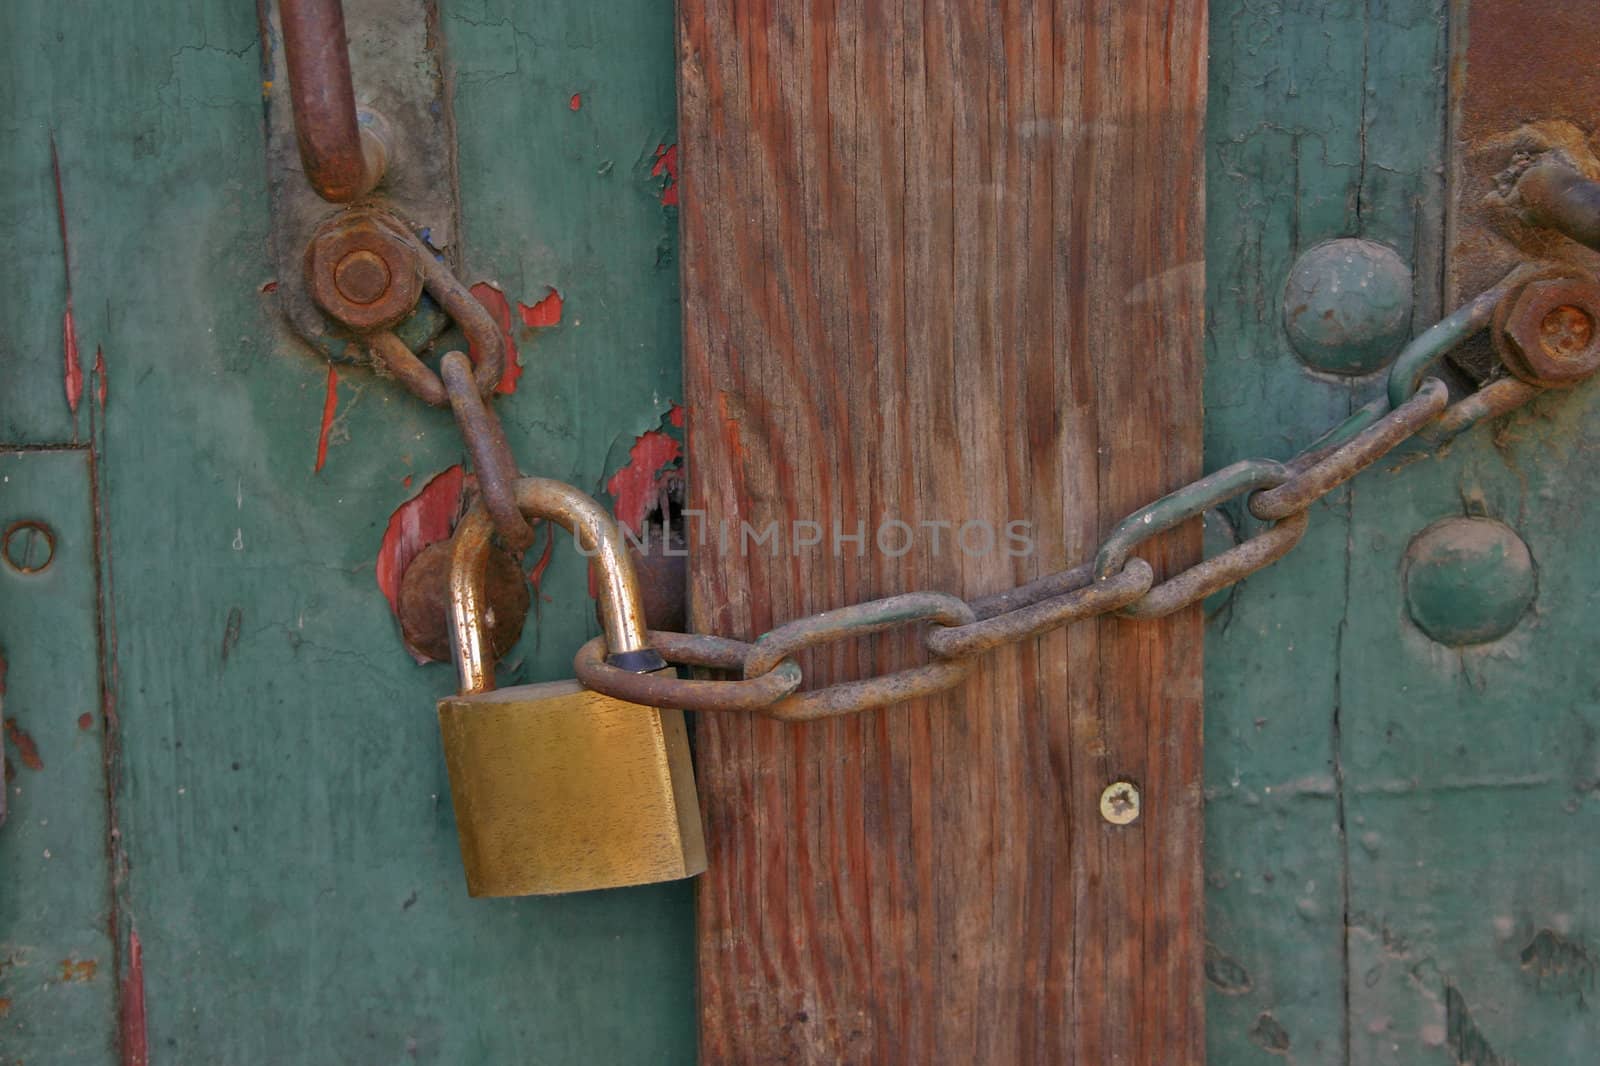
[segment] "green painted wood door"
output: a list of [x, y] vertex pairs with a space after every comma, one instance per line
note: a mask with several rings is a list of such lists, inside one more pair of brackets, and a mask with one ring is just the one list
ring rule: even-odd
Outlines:
[[[36, 519], [54, 530], [55, 557], [37, 574], [0, 566], [8, 822], [0, 830], [0, 1063], [670, 1063], [695, 1059], [692, 891], [683, 885], [544, 900], [468, 901], [462, 888], [431, 709], [452, 673], [407, 659], [373, 571], [393, 510], [462, 455], [449, 421], [363, 369], [341, 369], [325, 464], [316, 469], [329, 371], [283, 328], [272, 300], [257, 15], [249, 3], [13, 0], [0, 9], [0, 206], [13, 246], [0, 271], [0, 524]], [[1600, 1026], [1590, 1008], [1599, 917], [1596, 672], [1588, 626], [1597, 596], [1590, 452], [1600, 440], [1595, 388], [1583, 387], [1476, 430], [1440, 455], [1411, 449], [1318, 506], [1303, 546], [1211, 607], [1207, 644], [1209, 1060], [1221, 1064], [1557, 1064], [1600, 1058]], [[501, 408], [524, 466], [597, 492], [679, 397], [672, 12], [664, 4], [440, 0], [438, 29], [456, 109], [465, 271], [529, 308], [558, 291], [559, 322], [515, 330], [527, 376]], [[1284, 281], [1300, 254], [1325, 239], [1360, 237], [1393, 247], [1414, 277], [1413, 330], [1441, 313], [1450, 19], [1444, 0], [1214, 1], [1208, 172], [1207, 466], [1291, 451], [1380, 389], [1380, 378], [1315, 374], [1291, 352], [1281, 316]], [[1457, 650], [1429, 640], [1407, 613], [1405, 563], [1417, 535], [1448, 518], [1495, 519], [1526, 543], [1538, 576], [1535, 604], [1502, 640]], [[566, 547], [553, 555], [509, 679], [561, 678], [577, 643], [595, 632], [580, 559]], [[68, 273], [81, 392], [63, 351]]]

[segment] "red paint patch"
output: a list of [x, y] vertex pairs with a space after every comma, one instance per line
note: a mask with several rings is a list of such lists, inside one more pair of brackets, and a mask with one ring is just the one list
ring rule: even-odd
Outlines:
[[668, 414], [668, 419], [671, 425], [677, 428], [683, 428], [685, 424], [685, 410], [681, 404], [674, 404]]
[[94, 719], [91, 713], [85, 712], [78, 717], [77, 722], [79, 728], [83, 731], [88, 731], [92, 729], [94, 723]]
[[331, 361], [328, 366], [327, 383], [315, 460], [314, 473], [320, 473], [326, 463], [331, 428], [334, 420], [338, 401], [337, 388], [338, 378], [335, 366]]
[[582, 104], [581, 94], [574, 93], [569, 100], [569, 106], [571, 111], [576, 112], [581, 108]]
[[402, 487], [410, 488], [414, 480], [414, 476], [409, 474], [401, 479]]
[[83, 389], [83, 374], [79, 357], [78, 345], [70, 294], [63, 317], [64, 370], [64, 391], [70, 411], [75, 414], [78, 409]]
[[148, 1066], [149, 1061], [142, 946], [136, 929], [131, 929], [129, 938], [128, 967], [122, 983], [120, 1021], [122, 1062], [124, 1066]]
[[275, 293], [278, 289], [278, 282], [275, 280], [269, 280], [260, 286], [259, 291], [264, 294], [270, 294]]
[[431, 478], [418, 493], [400, 505], [391, 515], [382, 539], [376, 565], [376, 580], [392, 611], [397, 612], [397, 600], [402, 576], [416, 555], [428, 545], [449, 538], [461, 511], [465, 479], [463, 467], [457, 463]]
[[679, 174], [678, 145], [675, 143], [670, 145], [658, 144], [654, 157], [654, 164], [650, 173], [654, 177], [666, 176], [666, 183], [661, 191], [660, 199], [663, 206], [677, 206], [679, 202], [678, 182]]
[[29, 733], [18, 725], [15, 719], [6, 719], [4, 725], [4, 735], [15, 748], [24, 766], [33, 771], [43, 770], [44, 766], [35, 742]]
[[94, 369], [95, 391], [96, 401], [103, 412], [106, 404], [108, 383], [105, 363], [101, 347], [97, 345]]
[[643, 520], [651, 511], [665, 507], [662, 498], [666, 482], [662, 475], [663, 470], [678, 463], [682, 457], [682, 448], [678, 440], [658, 428], [640, 435], [630, 448], [629, 461], [606, 482], [606, 490], [615, 500], [614, 512], [618, 520], [636, 533], [642, 528]]
[[518, 310], [524, 324], [529, 327], [549, 327], [557, 325], [561, 322], [564, 304], [564, 300], [558, 291], [551, 287], [546, 296], [531, 306], [519, 303]]
[[[471, 286], [470, 290], [475, 299], [488, 310], [500, 330], [506, 358], [505, 369], [495, 391], [507, 395], [514, 393], [523, 371], [517, 346], [511, 332], [512, 322], [509, 304], [503, 292], [497, 287], [488, 283], [480, 282]], [[469, 355], [476, 361], [480, 354], [475, 350], [470, 350]]]

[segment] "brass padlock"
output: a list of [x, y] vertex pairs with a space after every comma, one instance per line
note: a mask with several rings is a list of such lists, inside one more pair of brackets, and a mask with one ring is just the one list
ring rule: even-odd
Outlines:
[[[462, 692], [439, 702], [438, 713], [468, 891], [473, 897], [554, 894], [687, 878], [704, 871], [707, 862], [683, 713], [633, 704], [563, 681], [494, 690], [492, 653], [483, 624], [483, 583], [493, 525], [480, 503], [467, 514], [455, 533], [450, 580], [453, 634]], [[593, 499], [567, 484], [528, 477], [516, 483], [517, 502], [524, 514], [558, 523], [573, 533], [600, 576], [601, 613], [610, 664], [640, 673], [669, 668], [647, 644], [634, 571], [612, 519]]]

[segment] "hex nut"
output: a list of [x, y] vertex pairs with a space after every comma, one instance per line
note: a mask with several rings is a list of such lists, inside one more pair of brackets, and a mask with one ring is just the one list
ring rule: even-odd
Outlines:
[[381, 223], [370, 217], [345, 215], [326, 223], [311, 240], [306, 253], [306, 281], [314, 301], [327, 313], [346, 326], [361, 332], [391, 327], [407, 316], [415, 308], [423, 289], [420, 265], [409, 247]]
[[1564, 276], [1537, 278], [1526, 283], [1497, 309], [1493, 331], [1496, 350], [1508, 369], [1521, 380], [1544, 387], [1571, 385], [1600, 370], [1600, 285], [1592, 279]]

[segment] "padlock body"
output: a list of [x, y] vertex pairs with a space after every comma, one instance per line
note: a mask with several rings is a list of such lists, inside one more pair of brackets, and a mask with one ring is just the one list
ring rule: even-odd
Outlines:
[[587, 690], [575, 681], [559, 681], [440, 700], [438, 714], [468, 890], [473, 897], [555, 894], [657, 882], [695, 876], [706, 868], [702, 828], [682, 712], [640, 706]]

